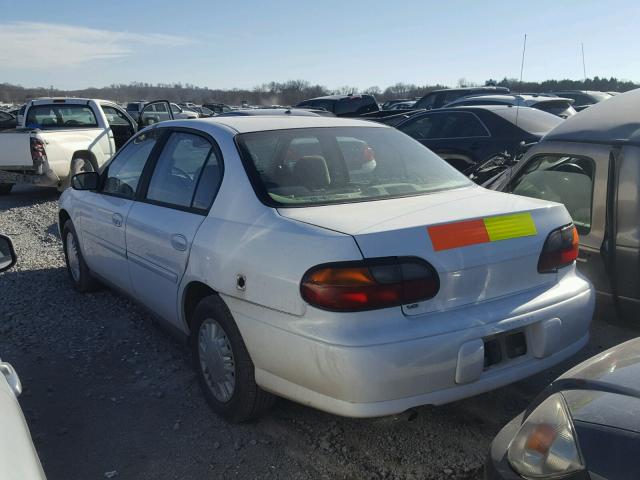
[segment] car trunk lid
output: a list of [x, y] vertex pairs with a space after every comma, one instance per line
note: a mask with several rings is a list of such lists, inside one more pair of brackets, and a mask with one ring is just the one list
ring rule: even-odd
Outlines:
[[572, 221], [562, 205], [529, 198], [489, 191], [479, 186], [419, 196], [368, 202], [300, 208], [281, 208], [278, 212], [285, 217], [352, 235], [365, 258], [397, 256], [413, 256], [425, 259], [437, 269], [440, 279], [440, 292], [432, 299], [402, 307], [406, 316], [445, 310], [492, 299], [530, 289], [555, 281], [556, 274], [541, 274], [537, 272], [537, 264], [544, 243], [550, 231]]

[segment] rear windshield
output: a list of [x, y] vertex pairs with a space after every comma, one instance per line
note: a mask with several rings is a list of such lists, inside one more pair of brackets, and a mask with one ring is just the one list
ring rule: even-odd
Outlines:
[[535, 104], [535, 108], [555, 115], [559, 115], [565, 113], [569, 110], [573, 110], [570, 102], [563, 100], [557, 101], [546, 101]]
[[257, 193], [268, 204], [286, 206], [300, 206], [354, 202], [417, 195], [472, 185], [468, 179], [421, 144], [395, 129], [375, 127], [331, 127], [267, 131], [242, 134], [237, 137], [238, 145]]
[[612, 97], [613, 96], [609, 94], [604, 92], [589, 92], [589, 95], [597, 102], [599, 102], [608, 99]]
[[28, 110], [25, 125], [28, 128], [52, 129], [63, 128], [94, 128], [98, 126], [96, 117], [91, 107], [84, 105], [57, 104], [31, 106]]
[[526, 107], [514, 108], [504, 108], [492, 110], [494, 113], [504, 118], [526, 132], [533, 134], [544, 135], [563, 121], [560, 117], [554, 115], [537, 109]]
[[378, 110], [377, 103], [373, 97], [364, 95], [366, 96], [353, 96], [340, 99], [335, 105], [334, 113], [337, 115], [342, 115], [353, 114], [360, 115]]
[[295, 106], [302, 107], [310, 107], [327, 110], [328, 111], [333, 112], [336, 104], [336, 100], [324, 99], [319, 99], [315, 100], [309, 100], [301, 102]]

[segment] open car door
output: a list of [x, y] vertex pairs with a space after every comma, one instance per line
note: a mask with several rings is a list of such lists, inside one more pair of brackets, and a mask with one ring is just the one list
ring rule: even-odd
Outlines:
[[169, 101], [163, 100], [158, 100], [146, 104], [140, 112], [138, 123], [138, 129], [141, 130], [146, 127], [167, 120], [173, 120], [174, 116]]

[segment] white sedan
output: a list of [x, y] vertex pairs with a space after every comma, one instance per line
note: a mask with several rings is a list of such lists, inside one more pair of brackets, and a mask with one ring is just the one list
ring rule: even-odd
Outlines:
[[77, 290], [86, 291], [104, 283], [132, 297], [189, 339], [202, 388], [213, 409], [233, 422], [257, 416], [271, 404], [275, 394], [335, 414], [357, 417], [389, 415], [423, 404], [439, 405], [487, 391], [539, 372], [572, 355], [586, 344], [594, 305], [594, 289], [575, 270], [579, 236], [566, 209], [560, 204], [490, 191], [472, 183], [429, 150], [394, 128], [363, 121], [322, 117], [259, 116], [167, 121], [146, 129], [130, 140], [101, 171], [77, 174], [59, 202], [59, 223], [70, 279]]

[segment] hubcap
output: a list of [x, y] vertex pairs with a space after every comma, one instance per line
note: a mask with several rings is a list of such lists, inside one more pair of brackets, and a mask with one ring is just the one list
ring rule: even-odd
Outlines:
[[208, 318], [201, 325], [198, 338], [198, 348], [200, 365], [207, 384], [211, 392], [218, 401], [225, 403], [229, 401], [234, 393], [235, 385], [235, 362], [233, 353], [230, 342], [225, 331], [215, 319]]
[[66, 238], [66, 242], [67, 258], [69, 269], [74, 280], [78, 282], [80, 278], [80, 265], [78, 252], [77, 247], [74, 236], [70, 231]]

